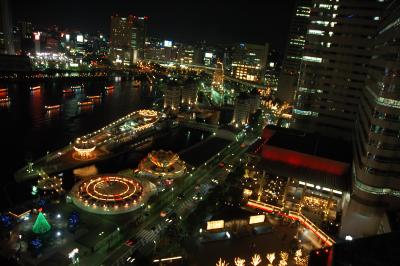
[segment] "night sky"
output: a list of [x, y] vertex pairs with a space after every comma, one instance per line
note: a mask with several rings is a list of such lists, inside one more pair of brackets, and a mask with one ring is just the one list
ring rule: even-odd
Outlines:
[[78, 29], [84, 32], [92, 32], [100, 31], [108, 35], [109, 31], [110, 15], [114, 14], [125, 15], [131, 14], [139, 16], [149, 16], [149, 35], [161, 38], [191, 42], [205, 40], [215, 43], [249, 42], [258, 43], [268, 42], [280, 51], [284, 50], [293, 7], [295, 0], [241, 0], [218, 0], [210, 1], [186, 0], [157, 1], [147, 0], [143, 1], [133, 0], [58, 0], [10, 0], [14, 22], [18, 20], [27, 20], [39, 25], [44, 26], [56, 24], [63, 28]]

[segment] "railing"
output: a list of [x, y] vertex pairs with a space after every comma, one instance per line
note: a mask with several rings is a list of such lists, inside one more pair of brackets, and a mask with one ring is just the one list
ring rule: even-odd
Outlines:
[[287, 214], [283, 212], [283, 207], [279, 207], [269, 204], [253, 200], [249, 200], [247, 204], [249, 207], [263, 210], [271, 213], [273, 212], [281, 216], [291, 219], [295, 221], [299, 221], [302, 225], [306, 227], [310, 230], [316, 235], [328, 246], [331, 246], [336, 242], [324, 232], [317, 226], [301, 213], [300, 213], [296, 211], [291, 211]]

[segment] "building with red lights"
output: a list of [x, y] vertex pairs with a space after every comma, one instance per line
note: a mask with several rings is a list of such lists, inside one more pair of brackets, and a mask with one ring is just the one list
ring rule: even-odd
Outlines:
[[340, 191], [348, 191], [350, 186], [350, 176], [351, 146], [347, 143], [343, 141], [329, 138], [314, 134], [308, 134], [298, 131], [284, 128], [270, 127], [266, 127], [263, 133], [263, 142], [258, 144], [257, 150], [262, 159], [258, 164], [258, 167], [265, 170], [269, 173], [279, 176], [291, 177], [316, 186], [327, 187]]

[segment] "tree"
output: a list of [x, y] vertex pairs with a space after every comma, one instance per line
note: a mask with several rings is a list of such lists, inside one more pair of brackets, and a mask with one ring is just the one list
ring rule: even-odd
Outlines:
[[39, 211], [39, 213], [33, 226], [32, 231], [37, 234], [43, 234], [49, 231], [51, 228], [50, 224], [47, 221], [45, 217], [41, 211]]
[[238, 257], [234, 259], [235, 266], [245, 266], [245, 259], [242, 259]]
[[226, 262], [220, 258], [218, 262], [217, 261], [216, 266], [227, 266], [230, 264]]
[[259, 254], [255, 254], [252, 256], [251, 265], [256, 266], [260, 264], [262, 260], [261, 259], [260, 255]]
[[274, 260], [275, 260], [276, 256], [275, 257], [275, 253], [268, 253], [267, 256], [266, 255], [268, 262], [269, 260], [269, 265], [272, 265]]

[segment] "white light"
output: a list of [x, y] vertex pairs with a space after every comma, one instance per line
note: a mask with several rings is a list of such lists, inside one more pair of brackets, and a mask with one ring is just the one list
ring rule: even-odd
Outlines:
[[56, 218], [59, 218], [57, 219], [61, 218], [61, 215], [60, 214], [57, 214]]
[[229, 239], [231, 237], [229, 232], [226, 232], [226, 235]]
[[348, 235], [346, 235], [345, 238], [346, 241], [352, 241], [353, 240], [352, 236]]
[[61, 232], [59, 231], [57, 231], [56, 235], [57, 237], [61, 236]]
[[76, 248], [72, 250], [68, 255], [69, 258], [71, 259], [75, 257], [75, 255], [80, 251], [78, 250], [80, 249]]

